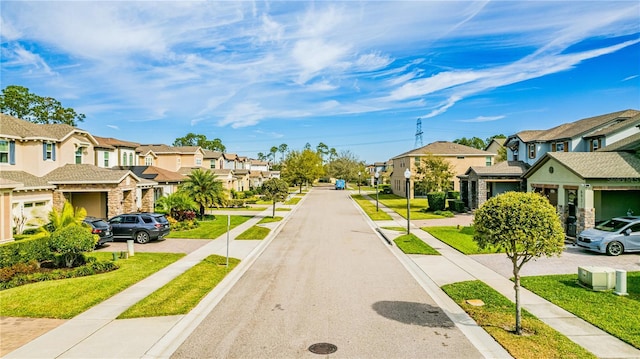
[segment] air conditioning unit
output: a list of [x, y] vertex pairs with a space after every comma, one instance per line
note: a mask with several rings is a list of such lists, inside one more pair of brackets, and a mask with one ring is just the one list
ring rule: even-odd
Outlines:
[[615, 280], [615, 270], [607, 267], [588, 266], [578, 267], [578, 280], [580, 284], [593, 290], [599, 291], [615, 289], [616, 278]]

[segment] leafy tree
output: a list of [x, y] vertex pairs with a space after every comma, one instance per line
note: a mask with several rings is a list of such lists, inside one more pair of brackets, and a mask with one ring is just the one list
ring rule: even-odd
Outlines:
[[174, 141], [173, 146], [183, 147], [184, 146], [198, 146], [204, 149], [215, 151], [225, 152], [226, 148], [220, 139], [216, 138], [212, 140], [208, 140], [206, 135], [189, 133], [184, 136], [178, 138]]
[[333, 161], [332, 160], [338, 157], [338, 154], [335, 148], [333, 148], [333, 147], [329, 149], [329, 161]]
[[59, 101], [53, 98], [39, 96], [30, 92], [28, 88], [15, 85], [10, 85], [3, 89], [0, 98], [0, 112], [34, 123], [45, 124], [64, 124], [76, 126], [78, 122], [83, 122], [86, 117], [84, 114], [76, 113], [74, 109], [63, 107]]
[[311, 147], [311, 144], [307, 142], [304, 146], [305, 151], [306, 150], [309, 149], [310, 151]]
[[204, 170], [197, 168], [191, 172], [181, 186], [179, 190], [186, 192], [199, 206], [199, 213], [201, 218], [204, 218], [205, 209], [213, 206], [218, 207], [225, 205], [228, 197], [221, 181], [219, 181], [214, 173], [208, 170]]
[[498, 134], [488, 137], [485, 141], [486, 145], [485, 147], [489, 145], [493, 140], [494, 139], [499, 139], [497, 138], [506, 139], [506, 136], [503, 134]]
[[474, 223], [475, 230], [474, 239], [482, 249], [491, 246], [504, 249], [512, 264], [513, 269], [516, 310], [516, 334], [521, 335], [520, 271], [523, 265], [533, 258], [538, 258], [542, 256], [561, 255], [564, 245], [564, 236], [561, 224], [555, 209], [546, 198], [536, 193], [508, 192], [489, 199], [475, 212]]
[[417, 165], [416, 170], [417, 174], [415, 184], [417, 190], [422, 193], [427, 193], [437, 191], [446, 191], [450, 189], [452, 179], [455, 174], [450, 163], [441, 157], [436, 157], [431, 154], [427, 154]]
[[53, 252], [61, 255], [67, 268], [71, 268], [77, 263], [83, 252], [87, 252], [93, 250], [97, 241], [97, 235], [93, 235], [90, 229], [76, 224], [71, 224], [56, 230], [50, 235], [50, 246]]
[[312, 183], [323, 175], [324, 171], [321, 158], [318, 154], [310, 149], [306, 149], [301, 152], [295, 151], [289, 152], [283, 164], [281, 175], [286, 182], [293, 185], [298, 185], [300, 188], [300, 192], [302, 192], [302, 187], [304, 183]]
[[263, 195], [266, 200], [271, 200], [273, 205], [272, 218], [275, 217], [275, 212], [276, 202], [283, 201], [287, 199], [289, 189], [288, 184], [285, 180], [277, 178], [273, 178], [265, 181], [262, 186]]
[[498, 150], [497, 155], [495, 158], [496, 163], [506, 161], [507, 159], [507, 154], [506, 147], [500, 147]]
[[365, 172], [365, 166], [364, 162], [360, 161], [356, 155], [347, 150], [348, 151], [342, 151], [338, 157], [327, 164], [327, 171], [330, 176], [337, 178], [344, 179], [349, 182], [354, 182], [358, 180], [358, 172], [363, 173]]
[[464, 145], [478, 149], [484, 149], [486, 146], [485, 141], [477, 137], [468, 138], [464, 137], [452, 141], [456, 143]]
[[329, 147], [325, 144], [322, 142], [321, 142], [317, 145], [316, 149], [317, 151], [324, 164], [324, 156], [328, 154], [329, 154]]
[[281, 154], [281, 162], [284, 161], [284, 157], [286, 152], [288, 149], [288, 145], [283, 143], [278, 148], [278, 149]]

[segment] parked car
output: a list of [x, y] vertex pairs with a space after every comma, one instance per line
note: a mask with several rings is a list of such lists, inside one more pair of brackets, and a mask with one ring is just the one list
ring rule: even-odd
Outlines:
[[344, 190], [345, 188], [345, 180], [343, 179], [337, 179], [335, 183], [335, 189], [338, 190]]
[[170, 232], [170, 225], [165, 215], [154, 213], [131, 213], [116, 216], [108, 220], [113, 229], [113, 235], [115, 239], [123, 239], [127, 240], [132, 239], [138, 243], [143, 244], [153, 240], [161, 239]]
[[92, 229], [92, 234], [100, 235], [95, 247], [99, 247], [109, 242], [113, 242], [113, 236], [112, 227], [105, 221], [101, 219], [93, 217], [87, 217], [82, 221]]
[[577, 238], [577, 245], [600, 253], [606, 253], [612, 256], [616, 256], [625, 252], [631, 252], [640, 251], [640, 216], [627, 216], [623, 217], [617, 217], [606, 221], [590, 229], [586, 229], [579, 234]]

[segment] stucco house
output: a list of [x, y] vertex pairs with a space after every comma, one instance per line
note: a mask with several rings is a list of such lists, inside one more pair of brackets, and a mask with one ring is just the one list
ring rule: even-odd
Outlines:
[[113, 138], [109, 138], [94, 136], [98, 143], [94, 146], [95, 154], [95, 163], [98, 167], [109, 168], [116, 166], [133, 166], [138, 165], [138, 156], [136, 153], [136, 149], [141, 145], [138, 143], [126, 141]]
[[403, 197], [407, 197], [404, 173], [408, 167], [412, 174], [410, 183], [409, 198], [414, 198], [414, 181], [416, 177], [416, 168], [420, 161], [429, 154], [443, 159], [450, 163], [454, 176], [451, 180], [451, 188], [456, 191], [460, 191], [460, 182], [455, 180], [455, 176], [464, 175], [469, 167], [492, 166], [495, 154], [467, 146], [455, 143], [443, 141], [438, 141], [416, 149], [401, 154], [392, 158], [392, 164], [393, 172], [390, 177], [391, 187], [393, 193]]
[[460, 180], [460, 198], [464, 202], [466, 207], [470, 209], [477, 209], [490, 198], [499, 194], [509, 191], [524, 191], [522, 176], [530, 166], [524, 162], [518, 161], [503, 161], [491, 166], [472, 166], [462, 175], [457, 176]]
[[204, 168], [204, 160], [205, 152], [200, 146], [170, 146], [162, 144], [143, 144], [135, 149], [140, 159], [137, 165], [154, 166], [177, 172], [183, 167], [191, 168], [192, 167], [199, 167]]

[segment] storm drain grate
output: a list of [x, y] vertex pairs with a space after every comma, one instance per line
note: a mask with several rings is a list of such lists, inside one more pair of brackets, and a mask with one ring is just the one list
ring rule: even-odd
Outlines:
[[327, 343], [317, 343], [312, 345], [307, 349], [311, 352], [315, 354], [331, 354], [337, 351], [337, 346], [333, 344]]

